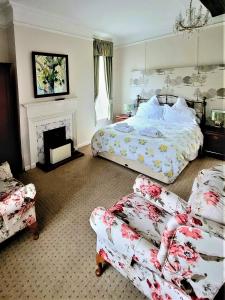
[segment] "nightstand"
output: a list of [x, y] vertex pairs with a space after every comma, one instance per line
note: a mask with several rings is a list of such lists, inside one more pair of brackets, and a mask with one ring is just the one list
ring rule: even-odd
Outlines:
[[217, 127], [210, 125], [205, 125], [203, 129], [204, 139], [203, 152], [208, 155], [215, 157], [219, 159], [225, 160], [225, 128], [223, 127]]
[[125, 120], [129, 118], [130, 116], [126, 114], [120, 114], [122, 115], [117, 115], [115, 118], [115, 122], [120, 122]]

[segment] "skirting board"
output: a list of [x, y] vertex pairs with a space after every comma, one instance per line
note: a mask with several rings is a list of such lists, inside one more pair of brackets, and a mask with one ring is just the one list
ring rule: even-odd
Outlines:
[[88, 141], [78, 144], [77, 148], [80, 148], [85, 146], [90, 145], [91, 142], [89, 141]]
[[[157, 173], [153, 171], [148, 167], [136, 161], [134, 161], [117, 156], [113, 154], [111, 154], [107, 152], [100, 152], [102, 153], [98, 153], [98, 156], [109, 160], [124, 166], [137, 172], [143, 174], [160, 181], [167, 184], [171, 184], [173, 182], [169, 182], [168, 177], [167, 177], [162, 173]], [[181, 171], [181, 173], [186, 166], [187, 166], [188, 162], [186, 162], [186, 163]]]

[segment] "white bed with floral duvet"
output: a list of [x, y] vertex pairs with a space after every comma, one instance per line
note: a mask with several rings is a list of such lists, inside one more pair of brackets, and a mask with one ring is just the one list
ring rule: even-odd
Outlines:
[[[98, 155], [118, 163], [166, 183], [172, 183], [187, 165], [187, 164], [198, 156], [198, 152], [203, 142], [203, 136], [200, 128], [197, 123], [184, 118], [181, 110], [177, 109], [178, 116], [170, 115], [171, 107], [158, 107], [160, 118], [156, 117], [158, 111], [154, 111], [154, 116], [149, 118], [150, 114], [145, 112], [153, 111], [153, 101], [152, 99], [147, 103], [143, 103], [147, 106], [142, 105], [142, 109], [139, 109], [136, 116], [130, 118], [123, 122], [113, 124], [99, 130], [95, 133], [92, 139], [92, 151], [94, 156]], [[169, 115], [165, 110], [169, 109]], [[184, 100], [180, 101], [184, 105]]]

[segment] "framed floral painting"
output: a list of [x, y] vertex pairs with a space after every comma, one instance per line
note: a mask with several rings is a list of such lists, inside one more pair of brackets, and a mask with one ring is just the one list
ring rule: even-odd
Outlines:
[[41, 97], [45, 97], [69, 94], [69, 86], [68, 63], [68, 55], [47, 53], [37, 52], [32, 52], [33, 79], [34, 87], [34, 94], [35, 98]]

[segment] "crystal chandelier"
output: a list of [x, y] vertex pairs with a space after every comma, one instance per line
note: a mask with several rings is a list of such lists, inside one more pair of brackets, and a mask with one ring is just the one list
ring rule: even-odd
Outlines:
[[197, 8], [196, 8], [192, 6], [192, 2], [194, 2], [191, 0], [190, 3], [189, 7], [186, 11], [185, 16], [184, 18], [181, 13], [179, 15], [176, 21], [175, 26], [175, 30], [178, 32], [185, 32], [192, 33], [194, 30], [199, 29], [203, 27], [208, 23], [209, 19], [209, 13], [208, 9], [206, 13], [203, 12], [203, 8], [201, 4], [198, 10]]

